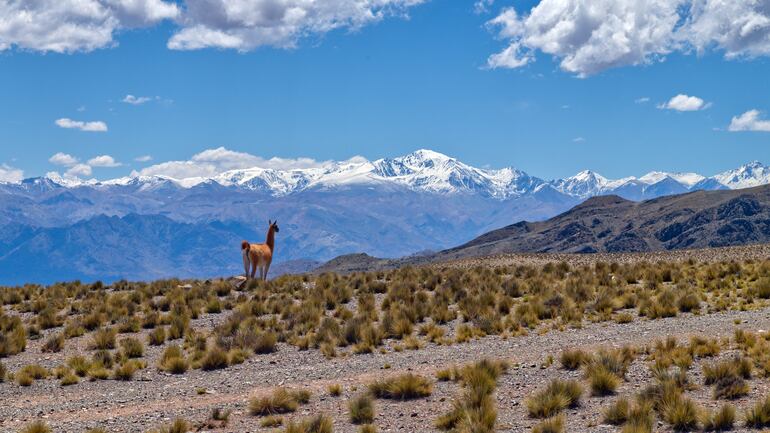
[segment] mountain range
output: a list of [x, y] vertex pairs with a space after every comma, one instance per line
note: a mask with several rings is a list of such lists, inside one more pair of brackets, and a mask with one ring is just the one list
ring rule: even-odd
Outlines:
[[518, 221], [543, 221], [595, 196], [612, 195], [635, 201], [700, 190], [733, 190], [770, 183], [770, 169], [757, 161], [710, 177], [692, 173], [652, 172], [643, 176], [611, 180], [588, 170], [564, 179], [544, 180], [514, 168], [480, 169], [434, 151], [420, 150], [404, 156], [373, 161], [357, 158], [304, 169], [281, 170], [258, 167], [228, 171], [212, 177], [176, 179], [164, 176], [133, 176], [103, 181], [63, 178], [54, 174], [13, 183], [0, 183], [0, 284], [42, 283], [66, 279], [152, 279], [166, 277], [205, 277], [242, 272], [238, 248], [240, 240], [263, 241], [268, 219], [278, 219], [280, 228], [273, 275], [286, 270], [301, 271], [340, 255], [360, 251], [382, 257], [397, 257], [427, 250], [441, 250], [462, 244], [481, 234]]
[[319, 167], [284, 170], [258, 167], [227, 171], [212, 177], [194, 177], [177, 179], [166, 176], [133, 176], [103, 181], [65, 178], [53, 173], [41, 178], [28, 179], [16, 185], [37, 191], [56, 186], [71, 188], [86, 187], [105, 190], [111, 187], [132, 187], [139, 191], [146, 191], [172, 188], [189, 189], [209, 185], [214, 185], [267, 194], [274, 197], [282, 197], [310, 190], [325, 190], [364, 185], [375, 187], [403, 187], [417, 192], [449, 194], [456, 193], [469, 193], [502, 200], [541, 193], [550, 190], [569, 196], [583, 199], [598, 195], [616, 194], [633, 201], [694, 190], [741, 189], [770, 183], [770, 169], [757, 161], [708, 177], [695, 173], [674, 173], [654, 171], [638, 178], [633, 176], [616, 179], [608, 179], [593, 171], [585, 170], [567, 178], [552, 180], [544, 180], [512, 167], [500, 169], [483, 169], [470, 166], [456, 159], [434, 151], [422, 149], [404, 156], [370, 161], [358, 156], [347, 161], [329, 162]]

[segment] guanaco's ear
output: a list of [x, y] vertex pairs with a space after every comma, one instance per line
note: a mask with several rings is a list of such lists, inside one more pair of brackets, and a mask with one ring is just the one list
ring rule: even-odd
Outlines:
[[272, 222], [269, 218], [269, 225], [272, 225]]

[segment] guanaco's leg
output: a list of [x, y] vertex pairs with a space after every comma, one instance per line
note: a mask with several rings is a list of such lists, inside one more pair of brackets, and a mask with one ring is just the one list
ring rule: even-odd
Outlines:
[[264, 270], [263, 280], [266, 282], [269, 269], [271, 263], [272, 262], [268, 261], [265, 263]]
[[255, 277], [256, 272], [258, 263], [257, 257], [252, 257], [252, 261], [251, 266], [252, 266], [251, 271], [251, 278], [254, 279]]
[[249, 276], [249, 268], [250, 262], [249, 257], [249, 253], [247, 249], [244, 249], [243, 252], [244, 275], [248, 280]]

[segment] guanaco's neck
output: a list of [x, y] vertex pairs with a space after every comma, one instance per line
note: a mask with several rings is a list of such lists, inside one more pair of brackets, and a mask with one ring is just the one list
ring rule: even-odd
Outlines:
[[272, 252], [274, 248], [275, 236], [274, 232], [274, 228], [271, 226], [268, 231], [266, 239], [266, 244]]

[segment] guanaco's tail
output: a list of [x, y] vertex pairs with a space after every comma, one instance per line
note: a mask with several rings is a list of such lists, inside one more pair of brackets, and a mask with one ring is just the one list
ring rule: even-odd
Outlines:
[[250, 248], [250, 243], [248, 241], [244, 240], [243, 239], [241, 246], [242, 251]]

